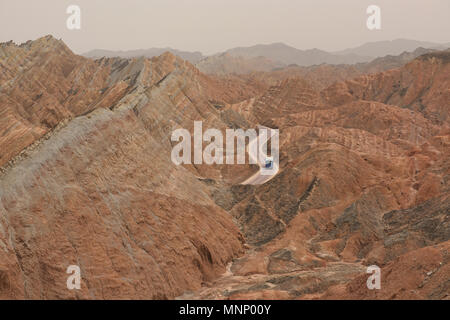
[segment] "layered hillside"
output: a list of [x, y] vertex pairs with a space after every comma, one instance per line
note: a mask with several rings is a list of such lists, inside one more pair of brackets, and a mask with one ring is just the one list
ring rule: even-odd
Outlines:
[[247, 81], [262, 84], [268, 87], [279, 84], [282, 81], [294, 78], [300, 78], [307, 81], [317, 89], [322, 90], [337, 82], [348, 80], [364, 75], [377, 73], [388, 70], [402, 67], [419, 56], [436, 51], [432, 49], [419, 48], [411, 52], [404, 52], [397, 56], [390, 55], [378, 58], [368, 62], [352, 64], [324, 64], [308, 66], [301, 66], [294, 64], [288, 66], [282, 65], [277, 66], [275, 62], [264, 57], [252, 58], [236, 57], [226, 54], [204, 59], [196, 65], [203, 72], [209, 74], [218, 75], [223, 78], [233, 74], [238, 74]]
[[[323, 90], [317, 90], [310, 82], [303, 79], [290, 79], [272, 87], [261, 97], [229, 106], [234, 110], [243, 114], [248, 121], [280, 129], [281, 165], [279, 174], [265, 185], [256, 187], [234, 186], [227, 191], [233, 200], [226, 208], [236, 219], [252, 250], [231, 265], [227, 273], [213, 284], [192, 295], [184, 295], [190, 298], [253, 299], [449, 299], [450, 201], [450, 133], [447, 113], [450, 107], [450, 75], [448, 53], [425, 54], [401, 68], [336, 84]], [[382, 289], [378, 291], [367, 290], [366, 266], [377, 265], [382, 269]]]
[[329, 88], [324, 94], [329, 96], [328, 102], [335, 105], [340, 104], [344, 101], [348, 102], [361, 99], [366, 100], [376, 101], [412, 110], [420, 113], [437, 124], [448, 125], [450, 93], [449, 89], [450, 75], [450, 51], [442, 51], [425, 54], [407, 64], [404, 68], [394, 69], [387, 72], [363, 76], [343, 83], [339, 83]]
[[[240, 98], [242, 87], [228, 85], [229, 90], [223, 91], [219, 82], [205, 77], [189, 63], [168, 53], [154, 59], [101, 59], [95, 61], [74, 55], [63, 43], [49, 36], [18, 46], [12, 43], [1, 44], [1, 69], [0, 96], [2, 117], [0, 147], [3, 166], [0, 181], [0, 298], [54, 299], [59, 298], [107, 299], [116, 298], [172, 298], [187, 290], [198, 288], [224, 271], [227, 263], [243, 252], [243, 238], [227, 212], [212, 202], [207, 185], [202, 182], [201, 168], [176, 167], [171, 161], [171, 131], [177, 127], [191, 128], [195, 119], [215, 127], [225, 127], [234, 119], [223, 120], [211, 101], [224, 104]], [[80, 265], [83, 280], [81, 291], [69, 291], [66, 287], [68, 265]], [[207, 168], [213, 177], [214, 169]]]

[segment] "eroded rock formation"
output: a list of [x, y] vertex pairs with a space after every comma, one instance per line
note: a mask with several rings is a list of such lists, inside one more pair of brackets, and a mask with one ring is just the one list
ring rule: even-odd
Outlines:
[[[329, 298], [384, 299], [407, 298], [442, 299], [449, 298], [450, 197], [450, 68], [448, 52], [432, 52], [419, 57], [402, 67], [374, 74], [349, 73], [328, 80], [335, 67], [319, 66], [306, 77], [296, 74], [286, 77], [277, 71], [258, 76], [207, 76], [189, 63], [169, 53], [149, 59], [104, 58], [93, 60], [74, 55], [63, 43], [49, 36], [20, 45], [0, 43], [0, 299], [47, 299], [58, 298], [103, 299], [213, 298], [226, 299], [306, 299]], [[175, 166], [170, 159], [172, 130], [182, 127], [192, 131], [194, 120], [201, 120], [206, 128], [251, 128], [260, 124], [280, 129], [280, 173], [261, 187], [239, 185], [258, 169], [253, 166], [201, 165]], [[365, 287], [367, 266], [374, 264], [382, 268], [382, 291], [370, 291]], [[79, 265], [82, 273], [82, 290], [69, 291], [66, 286], [68, 265]]]

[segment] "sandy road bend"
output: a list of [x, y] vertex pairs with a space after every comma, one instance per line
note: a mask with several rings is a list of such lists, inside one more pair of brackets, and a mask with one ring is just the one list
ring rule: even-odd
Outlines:
[[[254, 155], [249, 152], [248, 151], [249, 157], [250, 157], [257, 162], [260, 168], [260, 170], [256, 173], [240, 184], [245, 185], [260, 185], [265, 183], [269, 181], [275, 177], [278, 173], [279, 169], [279, 164], [274, 162], [273, 165], [273, 174], [269, 175], [263, 175], [262, 172], [263, 171], [265, 167], [265, 163], [260, 163], [257, 155], [255, 160], [255, 155]], [[258, 138], [256, 138], [249, 142], [249, 144], [248, 149], [251, 150], [251, 145], [258, 142]], [[260, 126], [261, 129], [267, 129], [268, 131], [268, 137], [271, 137], [271, 128]]]

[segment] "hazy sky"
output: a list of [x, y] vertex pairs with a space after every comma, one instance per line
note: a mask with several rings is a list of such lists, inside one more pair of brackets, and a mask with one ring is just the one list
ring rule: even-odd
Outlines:
[[[318, 48], [331, 51], [356, 46], [366, 42], [404, 38], [444, 43], [450, 41], [450, 0], [69, 0], [0, 0], [0, 42], [12, 40], [18, 43], [50, 34], [63, 39], [75, 53], [83, 53], [92, 49], [102, 49], [123, 50], [170, 46], [181, 50], [200, 51], [206, 54], [214, 53], [238, 46], [246, 46], [262, 43], [282, 42], [300, 49]], [[366, 10], [370, 4], [381, 6], [382, 30], [369, 31], [366, 26], [367, 15]], [[67, 30], [66, 23], [68, 16], [66, 10], [71, 3], [81, 7], [81, 30]]]

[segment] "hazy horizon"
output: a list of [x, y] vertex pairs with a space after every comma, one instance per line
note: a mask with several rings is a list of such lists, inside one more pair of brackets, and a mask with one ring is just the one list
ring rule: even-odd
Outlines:
[[[241, 1], [233, 0], [225, 2], [208, 0], [128, 0], [98, 0], [94, 1], [42, 0], [38, 2], [17, 1], [1, 1], [0, 6], [0, 43], [12, 40], [18, 44], [50, 34], [63, 40], [75, 53], [82, 54], [94, 49], [124, 51], [167, 47], [184, 51], [198, 51], [206, 55], [218, 53], [234, 47], [246, 47], [258, 44], [282, 43], [303, 50], [316, 48], [331, 52], [354, 47], [370, 42], [406, 39], [444, 44], [449, 42], [450, 21], [447, 16], [450, 11], [450, 0], [429, 0], [426, 4], [421, 0], [376, 1], [362, 0], [345, 0], [338, 2], [331, 0], [301, 1], [283, 0], [251, 0]], [[371, 3], [381, 7], [381, 30], [369, 31], [366, 26], [367, 15], [366, 10]], [[66, 9], [71, 3], [81, 7], [81, 30], [68, 30], [66, 26], [67, 14]]]
[[[251, 47], [259, 45], [272, 45], [280, 43], [297, 49], [304, 50], [318, 49], [332, 53], [334, 52], [338, 52], [342, 50], [349, 49], [363, 45], [369, 43], [389, 41], [402, 40], [422, 42], [428, 42], [427, 40], [415, 39], [396, 38], [396, 39], [377, 40], [377, 41], [361, 43], [351, 47], [342, 48], [338, 50], [328, 51], [324, 49], [320, 48], [298, 48], [290, 44], [278, 41], [279, 42], [261, 43], [254, 43], [246, 45], [239, 46], [231, 48], [227, 48], [222, 51], [207, 54], [199, 50], [185, 50], [181, 48], [167, 46], [155, 47], [136, 48], [126, 49], [117, 49], [117, 50], [105, 48], [97, 48], [91, 49], [85, 52], [81, 52], [82, 55], [91, 51], [99, 50], [103, 51], [124, 52], [145, 50], [152, 49], [170, 49], [188, 52], [199, 52], [205, 55], [211, 55], [220, 54], [224, 52], [229, 49], [233, 49], [243, 47], [241, 48]], [[450, 41], [446, 42], [436, 42], [437, 45], [449, 45]]]

